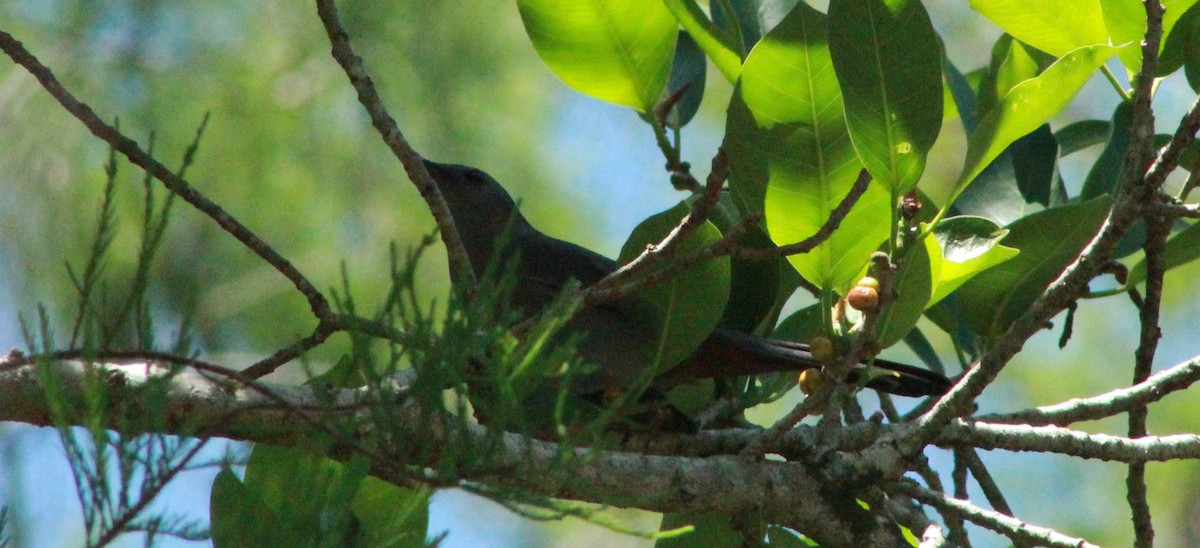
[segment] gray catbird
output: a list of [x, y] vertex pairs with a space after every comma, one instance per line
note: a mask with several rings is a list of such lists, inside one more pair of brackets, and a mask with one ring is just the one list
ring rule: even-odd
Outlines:
[[[508, 230], [506, 249], [515, 254], [517, 279], [510, 304], [528, 316], [536, 314], [551, 302], [572, 278], [587, 287], [614, 271], [617, 263], [583, 247], [547, 236], [532, 226], [518, 211], [512, 198], [495, 179], [481, 170], [466, 166], [437, 163], [425, 160], [425, 164], [447, 202], [476, 276], [480, 276]], [[577, 351], [584, 360], [601, 366], [598, 372], [582, 381], [582, 391], [627, 387], [645, 368], [641, 348], [651, 343], [653, 336], [627, 304], [617, 301], [581, 309], [566, 328], [584, 334]], [[775, 340], [718, 328], [685, 360], [664, 374], [665, 380], [676, 383], [701, 378], [730, 377], [817, 368], [822, 364], [809, 353], [807, 345]], [[948, 379], [931, 371], [877, 359], [874, 365], [895, 374], [874, 377], [866, 386], [903, 396], [924, 396], [944, 393], [949, 387]]]

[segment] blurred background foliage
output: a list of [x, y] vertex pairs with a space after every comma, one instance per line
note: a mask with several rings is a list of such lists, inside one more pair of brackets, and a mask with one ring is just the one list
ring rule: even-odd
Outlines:
[[[344, 75], [328, 55], [328, 41], [310, 4], [272, 0], [195, 2], [46, 0], [2, 0], [0, 26], [21, 40], [79, 97], [142, 144], [154, 132], [156, 156], [175, 167], [206, 112], [213, 115], [187, 179], [297, 265], [320, 288], [340, 287], [340, 265], [345, 263], [358, 301], [368, 312], [386, 288], [388, 243], [405, 248], [433, 229], [432, 219], [401, 168], [370, 125]], [[394, 117], [418, 150], [434, 160], [482, 166], [522, 199], [524, 212], [538, 228], [614, 256], [634, 224], [680, 199], [670, 187], [649, 129], [627, 110], [580, 97], [557, 81], [536, 57], [511, 1], [346, 3], [339, 6], [348, 30]], [[44, 302], [61, 327], [71, 315], [75, 298], [62, 264], [85, 259], [100, 198], [107, 149], [55, 103], [26, 72], [5, 61], [0, 70], [0, 349], [23, 345], [16, 318]], [[313, 327], [304, 302], [281, 277], [202, 216], [178, 203], [149, 288], [163, 340], [172, 339], [181, 318], [191, 318], [197, 349], [231, 366], [250, 363]], [[994, 410], [1012, 410], [1100, 392], [1129, 382], [1137, 314], [1125, 298], [1082, 303], [1075, 337], [1064, 352], [1056, 349], [1058, 330], [1037, 335], [981, 402]], [[1009, 454], [985, 454], [1018, 515], [1107, 546], [1130, 542], [1121, 465]], [[78, 545], [78, 508], [55, 434], [22, 425], [0, 425], [0, 502], [14, 506], [23, 545]], [[489, 503], [457, 493], [436, 499], [430, 532], [452, 528], [446, 545], [547, 545], [561, 542], [606, 544], [574, 523], [544, 525], [525, 522]], [[1200, 510], [1188, 504], [1200, 475], [1194, 462], [1149, 465], [1151, 502], [1163, 546], [1200, 544]], [[984, 66], [999, 30], [959, 1], [933, 0], [926, 3], [953, 61], [965, 72]], [[1197, 293], [1179, 283], [1199, 273], [1194, 265], [1169, 274], [1160, 368], [1195, 355]], [[136, 232], [141, 212], [141, 173], [123, 163], [116, 197], [122, 227], [106, 266], [114, 292], [136, 263]], [[697, 120], [684, 130], [684, 155], [702, 175], [721, 136], [730, 88], [710, 69], [708, 93]], [[960, 169], [964, 139], [960, 121], [948, 118], [921, 186], [938, 199]], [[212, 471], [202, 471], [168, 492], [160, 507], [205, 517]], [[1151, 431], [1162, 434], [1194, 430], [1195, 406], [1186, 395], [1173, 396], [1151, 411]], [[1118, 99], [1106, 83], [1096, 80], [1059, 120], [1108, 119]], [[436, 252], [421, 265], [423, 295], [443, 302], [449, 285], [442, 254]], [[1170, 131], [1191, 97], [1165, 84], [1157, 103], [1159, 131]], [[1063, 162], [1064, 178], [1074, 194], [1099, 150], [1096, 146]], [[310, 356], [318, 367], [340, 353], [338, 339]], [[953, 355], [944, 339], [922, 321], [945, 359]], [[1121, 432], [1121, 421], [1082, 425], [1095, 431]], [[630, 517], [654, 528], [656, 518], [645, 513]], [[1000, 537], [982, 536], [978, 545], [1002, 545]], [[950, 462], [935, 453], [935, 466]]]

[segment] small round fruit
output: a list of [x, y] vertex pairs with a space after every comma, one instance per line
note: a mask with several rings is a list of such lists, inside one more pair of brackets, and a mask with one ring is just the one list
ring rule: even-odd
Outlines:
[[823, 378], [819, 369], [807, 369], [799, 373], [798, 380], [798, 384], [802, 392], [807, 395], [811, 395], [820, 389], [823, 382]]
[[824, 336], [817, 336], [810, 340], [810, 352], [813, 357], [820, 362], [827, 363], [831, 361], [834, 357], [834, 346], [831, 340]]
[[865, 312], [874, 310], [878, 306], [879, 296], [877, 288], [861, 285], [857, 285], [851, 289], [846, 298], [849, 305], [857, 310]]

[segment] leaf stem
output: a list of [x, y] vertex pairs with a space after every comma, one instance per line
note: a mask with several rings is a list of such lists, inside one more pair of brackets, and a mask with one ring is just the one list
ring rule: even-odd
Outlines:
[[1128, 90], [1121, 85], [1121, 83], [1117, 80], [1116, 76], [1107, 65], [1101, 65], [1100, 69], [1110, 83], [1125, 102], [1129, 100], [1133, 97]]

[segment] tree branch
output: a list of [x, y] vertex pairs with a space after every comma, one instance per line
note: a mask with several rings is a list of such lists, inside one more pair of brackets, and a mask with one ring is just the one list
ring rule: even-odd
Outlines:
[[475, 281], [468, 256], [451, 214], [443, 196], [422, 162], [422, 158], [411, 146], [384, 105], [361, 58], [354, 53], [349, 42], [349, 36], [341, 24], [334, 0], [316, 0], [318, 14], [325, 28], [332, 47], [331, 54], [343, 69], [357, 93], [358, 98], [385, 143], [398, 159], [430, 209], [447, 250], [452, 280], [456, 286], [462, 288], [470, 295], [474, 291]]

